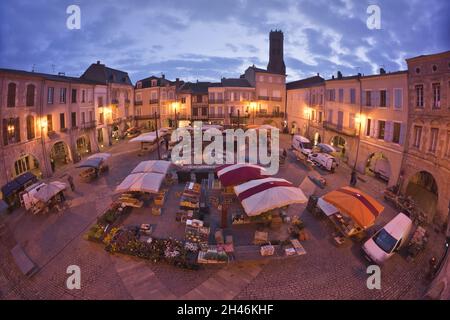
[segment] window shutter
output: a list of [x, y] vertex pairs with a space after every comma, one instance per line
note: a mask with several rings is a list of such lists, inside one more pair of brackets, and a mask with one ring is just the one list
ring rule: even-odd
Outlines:
[[386, 89], [386, 107], [390, 107], [390, 93], [389, 89]]
[[365, 106], [366, 106], [366, 91], [362, 91], [361, 95], [362, 93], [362, 105]]
[[372, 91], [372, 106], [376, 107], [380, 106], [380, 91], [378, 90], [374, 90], [376, 91]]
[[3, 119], [2, 124], [2, 128], [3, 128], [2, 132], [3, 136], [3, 143], [5, 146], [8, 145], [8, 136], [7, 127], [8, 123], [7, 119]]
[[379, 137], [378, 136], [378, 120], [374, 120], [373, 136], [375, 138]]
[[406, 125], [405, 123], [401, 123], [400, 133], [399, 142], [400, 145], [404, 145], [406, 134]]
[[393, 133], [393, 122], [391, 121], [386, 121], [385, 126], [385, 135], [384, 139], [386, 142], [390, 142], [392, 141]]
[[20, 118], [18, 117], [16, 118], [15, 119], [15, 133], [16, 143], [19, 142], [20, 142]]

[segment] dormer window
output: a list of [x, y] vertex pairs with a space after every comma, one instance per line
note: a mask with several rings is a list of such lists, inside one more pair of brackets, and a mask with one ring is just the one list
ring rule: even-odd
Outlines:
[[153, 87], [157, 86], [157, 80], [152, 80], [151, 83], [152, 88]]
[[137, 84], [137, 88], [140, 89], [142, 88], [142, 82], [138, 82]]

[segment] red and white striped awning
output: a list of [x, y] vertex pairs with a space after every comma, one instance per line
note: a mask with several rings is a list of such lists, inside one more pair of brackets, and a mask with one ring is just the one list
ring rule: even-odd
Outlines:
[[296, 187], [290, 182], [286, 180], [277, 178], [266, 178], [264, 179], [253, 180], [234, 187], [235, 192], [245, 211], [248, 216], [256, 216], [273, 209], [297, 203], [303, 203], [307, 202], [307, 198], [300, 188]]
[[227, 187], [230, 186], [235, 186], [251, 180], [263, 178], [267, 176], [266, 171], [263, 167], [254, 164], [244, 163], [239, 164], [229, 164], [220, 166], [216, 169], [217, 175], [223, 186]]

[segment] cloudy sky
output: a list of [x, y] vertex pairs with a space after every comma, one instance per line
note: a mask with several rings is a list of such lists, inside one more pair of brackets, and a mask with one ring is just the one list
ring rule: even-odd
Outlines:
[[[446, 0], [304, 0], [139, 0], [131, 1], [19, 0], [1, 0], [0, 5], [0, 67], [28, 70], [51, 73], [62, 71], [68, 75], [79, 76], [90, 64], [99, 60], [111, 67], [129, 72], [133, 82], [148, 76], [164, 73], [168, 79], [179, 77], [185, 80], [207, 80], [216, 81], [223, 77], [237, 77], [251, 64], [266, 68], [268, 60], [268, 37], [270, 29], [282, 29], [285, 36], [285, 60], [289, 81], [319, 73], [327, 78], [340, 69], [344, 75], [359, 73], [371, 74], [382, 65], [388, 72], [406, 68], [404, 59], [418, 55], [450, 50], [450, 1]], [[67, 15], [66, 10], [70, 4], [77, 4], [81, 10], [81, 30], [69, 30], [66, 26]], [[366, 27], [366, 21], [369, 15], [366, 11], [369, 4], [377, 4], [381, 10], [381, 30], [371, 30]]]

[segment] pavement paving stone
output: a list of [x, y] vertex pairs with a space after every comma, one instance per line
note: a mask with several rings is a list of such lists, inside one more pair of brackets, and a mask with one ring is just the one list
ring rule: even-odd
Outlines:
[[[114, 155], [110, 159], [110, 172], [89, 185], [78, 180], [78, 170], [69, 165], [63, 170], [75, 178], [76, 192], [68, 191], [69, 209], [62, 213], [33, 216], [21, 209], [0, 218], [0, 224], [5, 225], [0, 230], [0, 299], [353, 299], [417, 299], [422, 297], [429, 283], [425, 276], [427, 271], [428, 261], [431, 256], [439, 257], [443, 250], [444, 239], [442, 235], [431, 231], [428, 249], [419, 255], [414, 262], [408, 262], [400, 255], [394, 256], [382, 269], [382, 290], [368, 290], [366, 286], [366, 268], [368, 264], [361, 256], [361, 244], [350, 243], [343, 247], [338, 248], [333, 245], [331, 234], [333, 230], [325, 221], [316, 218], [305, 211], [305, 205], [290, 206], [289, 212], [299, 214], [312, 238], [302, 243], [308, 253], [304, 256], [288, 258], [281, 260], [267, 260], [255, 262], [238, 262], [225, 266], [206, 267], [198, 271], [180, 269], [163, 263], [153, 263], [121, 255], [111, 255], [100, 246], [82, 239], [82, 235], [95, 221], [96, 217], [104, 211], [115, 196], [113, 190], [139, 161], [157, 158], [155, 153], [139, 157], [137, 148], [125, 141], [114, 145], [109, 151]], [[128, 223], [135, 224], [150, 220], [156, 224], [155, 232], [159, 237], [174, 234], [182, 238], [183, 227], [176, 224], [174, 219], [177, 206], [176, 190], [183, 189], [183, 185], [176, 185], [169, 191], [167, 208], [161, 217], [153, 217], [146, 211], [133, 210]], [[30, 279], [22, 275], [12, 260], [9, 250], [17, 243], [21, 244], [27, 253], [40, 267], [39, 272]], [[298, 186], [309, 172], [289, 154], [289, 160], [280, 170], [278, 176], [285, 177]], [[317, 188], [319, 196], [335, 188], [348, 185], [351, 169], [342, 164], [335, 174], [320, 172], [327, 178], [328, 186], [324, 190]], [[372, 195], [383, 203], [384, 184], [370, 177], [365, 177], [366, 182], [358, 181], [358, 187]], [[82, 290], [69, 290], [66, 286], [67, 276], [66, 267], [75, 264], [81, 267]], [[254, 235], [250, 226], [235, 236], [235, 244], [248, 243]], [[385, 210], [377, 220], [377, 227], [390, 220], [397, 212], [386, 203]], [[281, 146], [288, 147], [290, 136], [281, 135]], [[219, 215], [214, 213], [215, 220]]]

